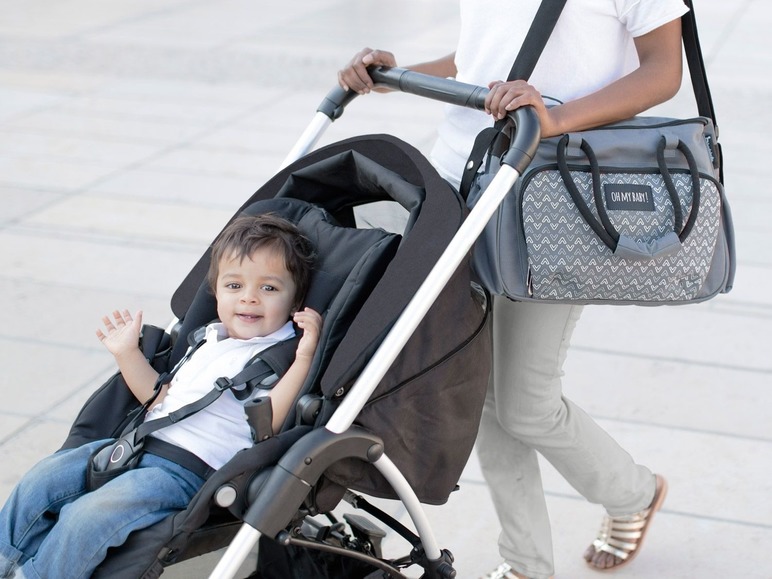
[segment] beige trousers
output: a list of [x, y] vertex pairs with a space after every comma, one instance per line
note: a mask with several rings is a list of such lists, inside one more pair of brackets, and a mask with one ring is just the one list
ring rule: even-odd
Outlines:
[[[546, 578], [554, 574], [551, 532], [536, 452], [547, 459], [577, 491], [589, 501], [601, 505], [612, 515], [630, 514], [646, 508], [652, 501], [656, 483], [651, 471], [633, 461], [632, 457], [583, 411], [563, 396], [561, 379], [569, 342], [582, 308], [577, 306], [515, 302], [496, 296], [493, 311], [494, 365], [477, 443], [477, 452], [502, 528], [499, 543], [501, 554], [517, 571], [535, 579]], [[598, 379], [604, 379], [599, 369]]]

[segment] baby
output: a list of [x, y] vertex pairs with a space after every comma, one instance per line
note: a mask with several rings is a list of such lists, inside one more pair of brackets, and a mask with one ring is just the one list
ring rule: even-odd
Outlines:
[[[272, 408], [272, 431], [279, 431], [307, 376], [317, 345], [322, 323], [320, 315], [309, 308], [300, 309], [309, 283], [314, 251], [310, 242], [289, 221], [273, 215], [237, 217], [213, 244], [208, 280], [216, 297], [219, 322], [207, 326], [205, 340], [154, 397], [144, 423], [161, 418], [211, 392], [217, 378], [234, 376], [261, 350], [295, 335], [294, 323], [302, 332], [293, 364], [268, 393]], [[85, 486], [90, 455], [107, 442], [102, 440], [58, 452], [42, 460], [22, 478], [0, 512], [0, 577], [87, 578], [105, 557], [108, 548], [122, 544], [131, 531], [147, 527], [184, 508], [206, 480], [200, 472], [153, 453], [152, 447], [143, 454], [137, 467], [123, 473], [90, 493]], [[252, 445], [252, 431], [246, 419], [242, 402], [227, 391], [202, 410], [147, 436], [184, 451], [206, 468], [218, 469], [238, 451]], [[132, 315], [126, 310], [103, 317], [104, 327], [96, 335], [113, 355], [129, 388], [141, 404], [152, 399], [159, 376], [138, 348], [143, 313]]]

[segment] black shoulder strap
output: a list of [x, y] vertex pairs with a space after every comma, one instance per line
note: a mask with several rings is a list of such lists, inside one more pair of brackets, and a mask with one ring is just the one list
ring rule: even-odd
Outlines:
[[715, 111], [707, 79], [707, 75], [696, 25], [696, 18], [692, 0], [684, 0], [689, 10], [682, 18], [682, 34], [687, 63], [689, 69], [692, 86], [700, 115], [710, 118], [716, 127], [716, 120]]
[[[508, 81], [520, 79], [528, 80], [533, 71], [544, 48], [555, 26], [567, 0], [542, 0], [514, 62], [507, 78]], [[459, 186], [459, 192], [465, 200], [468, 196], [472, 183], [482, 163], [485, 154], [493, 142], [506, 125], [506, 120], [503, 119], [495, 122], [492, 129], [486, 129], [479, 134], [472, 149]]]
[[255, 355], [245, 366], [243, 370], [231, 379], [233, 383], [233, 394], [240, 400], [244, 400], [249, 397], [254, 389], [258, 388], [267, 389], [272, 387], [286, 372], [294, 361], [297, 346], [300, 336], [295, 336], [271, 346]]
[[[508, 80], [522, 79], [527, 80], [531, 75], [564, 7], [566, 0], [542, 0], [529, 30], [508, 76]], [[692, 86], [700, 115], [711, 119], [715, 126], [717, 122], [698, 34], [693, 0], [683, 0], [689, 9], [682, 17], [682, 33], [684, 48]]]
[[507, 81], [522, 79], [528, 81], [565, 5], [566, 0], [542, 0], [532, 23], [515, 60], [508, 76]]

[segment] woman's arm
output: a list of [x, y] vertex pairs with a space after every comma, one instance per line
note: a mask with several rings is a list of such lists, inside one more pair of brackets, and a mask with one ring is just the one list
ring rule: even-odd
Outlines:
[[490, 85], [491, 91], [486, 99], [486, 111], [499, 120], [508, 112], [526, 105], [534, 106], [541, 122], [542, 137], [549, 137], [572, 131], [582, 130], [629, 118], [674, 96], [680, 87], [682, 73], [681, 28], [680, 19], [676, 19], [634, 40], [640, 64], [637, 69], [593, 94], [547, 109], [538, 91], [525, 81], [495, 82]]

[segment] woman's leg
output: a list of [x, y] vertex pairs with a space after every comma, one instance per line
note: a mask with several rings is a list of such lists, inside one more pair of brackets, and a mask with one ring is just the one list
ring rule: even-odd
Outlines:
[[494, 388], [491, 383], [486, 398], [476, 447], [482, 471], [486, 480], [502, 530], [499, 537], [499, 549], [502, 556], [514, 569], [528, 577], [541, 579], [552, 576], [554, 571], [551, 531], [536, 452], [515, 438], [500, 425], [496, 413], [496, 401]]
[[150, 526], [172, 514], [185, 508], [203, 483], [203, 479], [170, 461], [146, 453], [139, 467], [122, 474], [95, 491], [88, 493], [62, 508], [59, 519], [39, 546], [38, 552], [19, 569], [27, 579], [56, 577], [62, 579], [88, 578], [105, 557], [109, 547], [121, 545], [132, 531]]
[[[550, 576], [553, 568], [548, 516], [543, 501], [534, 499], [542, 490], [534, 450], [542, 454], [578, 492], [592, 502], [602, 504], [611, 515], [636, 512], [650, 505], [654, 491], [654, 476], [648, 469], [635, 463], [627, 453], [583, 411], [562, 395], [562, 369], [572, 333], [581, 311], [577, 306], [515, 302], [495, 297], [493, 314], [494, 350], [493, 384], [486, 405], [478, 445], [483, 471], [490, 484], [502, 526], [501, 552], [516, 570], [534, 577]], [[530, 498], [524, 505], [523, 497]]]
[[105, 442], [98, 441], [83, 446], [58, 452], [42, 460], [26, 473], [14, 489], [0, 512], [0, 577], [10, 576], [16, 566], [22, 564], [37, 553], [39, 547], [56, 522], [60, 510], [67, 504], [77, 499], [85, 493], [85, 476], [87, 463], [92, 452]]

